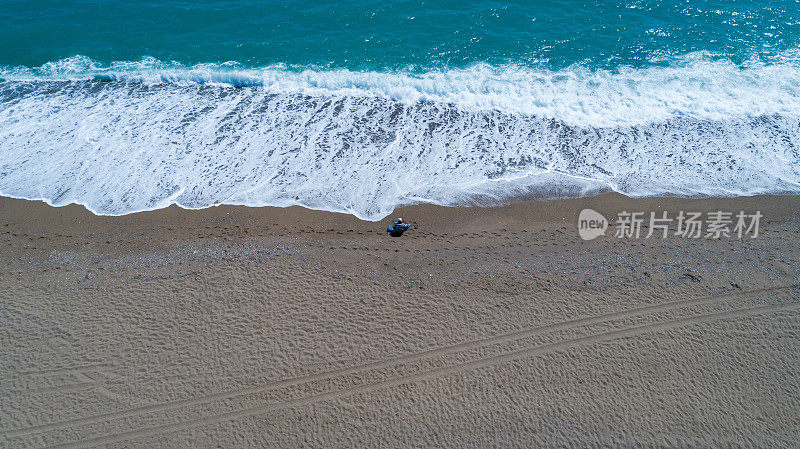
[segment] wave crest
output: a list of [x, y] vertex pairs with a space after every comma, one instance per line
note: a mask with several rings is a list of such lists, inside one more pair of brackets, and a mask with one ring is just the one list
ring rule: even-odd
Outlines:
[[208, 85], [224, 87], [256, 87], [276, 94], [295, 93], [304, 94], [383, 98], [407, 104], [423, 101], [451, 104], [470, 110], [490, 110], [552, 118], [577, 126], [611, 126], [640, 124], [682, 117], [710, 120], [721, 120], [734, 116], [752, 116], [782, 114], [795, 115], [800, 108], [800, 52], [787, 52], [770, 64], [754, 60], [742, 66], [703, 52], [689, 54], [675, 60], [672, 65], [641, 68], [622, 67], [615, 71], [593, 70], [578, 66], [556, 71], [515, 66], [495, 67], [483, 64], [467, 68], [416, 73], [412, 71], [390, 72], [364, 72], [291, 68], [279, 65], [259, 68], [246, 68], [235, 62], [186, 66], [176, 62], [165, 62], [152, 58], [144, 58], [138, 61], [122, 61], [104, 65], [85, 56], [77, 56], [31, 68], [21, 67], [0, 69], [0, 78], [12, 81], [75, 80], [99, 79], [153, 85], [173, 84], [181, 86]]

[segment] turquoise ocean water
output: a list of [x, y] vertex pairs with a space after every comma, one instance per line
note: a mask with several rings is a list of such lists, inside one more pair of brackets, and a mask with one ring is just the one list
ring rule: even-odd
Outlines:
[[140, 1], [121, 2], [0, 0], [0, 194], [44, 200], [56, 205], [80, 203], [101, 214], [120, 214], [178, 204], [196, 209], [216, 204], [291, 205], [348, 212], [370, 220], [387, 216], [396, 205], [418, 202], [446, 204], [489, 203], [521, 197], [562, 197], [613, 190], [632, 195], [730, 195], [800, 192], [800, 6], [791, 1], [675, 1], [405, 2]]

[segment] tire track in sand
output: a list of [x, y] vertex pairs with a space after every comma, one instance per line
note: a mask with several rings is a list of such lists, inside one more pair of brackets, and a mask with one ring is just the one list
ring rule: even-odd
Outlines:
[[430, 358], [476, 349], [487, 346], [558, 331], [610, 321], [629, 318], [647, 314], [718, 302], [728, 301], [800, 287], [800, 283], [776, 287], [759, 289], [743, 292], [732, 292], [658, 304], [570, 320], [558, 323], [523, 329], [509, 333], [483, 338], [390, 358], [313, 374], [284, 379], [257, 386], [231, 390], [174, 401], [136, 407], [121, 411], [100, 414], [5, 431], [1, 431], [7, 438], [17, 438], [67, 427], [91, 424], [138, 416], [143, 414], [166, 411], [228, 399], [244, 395], [255, 394], [321, 380], [372, 370], [387, 368], [397, 364], [413, 362]]
[[264, 413], [308, 405], [401, 385], [465, 371], [487, 367], [502, 363], [561, 350], [641, 335], [649, 332], [662, 331], [699, 323], [785, 311], [800, 311], [800, 303], [760, 306], [723, 312], [700, 315], [621, 329], [510, 352], [490, 357], [478, 359], [455, 365], [439, 368], [401, 377], [277, 403], [265, 405], [163, 425], [112, 434], [51, 446], [51, 448], [69, 449], [115, 443], [133, 438], [140, 438], [158, 435], [226, 421], [244, 418]]

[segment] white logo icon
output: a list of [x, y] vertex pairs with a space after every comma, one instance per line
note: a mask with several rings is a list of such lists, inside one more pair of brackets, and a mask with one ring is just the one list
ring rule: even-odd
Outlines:
[[605, 234], [609, 224], [605, 217], [597, 211], [590, 209], [584, 209], [579, 213], [578, 224], [578, 229], [580, 237], [586, 241], [594, 239]]

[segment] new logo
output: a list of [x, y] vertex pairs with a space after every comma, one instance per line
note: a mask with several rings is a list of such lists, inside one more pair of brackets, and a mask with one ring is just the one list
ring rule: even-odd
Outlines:
[[580, 237], [584, 240], [592, 240], [602, 235], [604, 235], [609, 225], [608, 220], [603, 215], [596, 211], [591, 209], [584, 209], [579, 213], [578, 224], [578, 229]]

